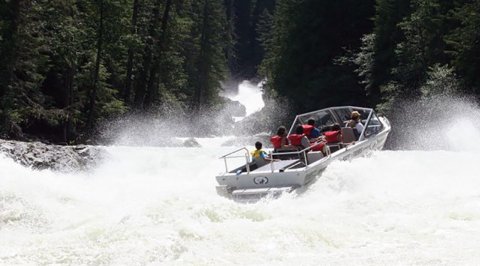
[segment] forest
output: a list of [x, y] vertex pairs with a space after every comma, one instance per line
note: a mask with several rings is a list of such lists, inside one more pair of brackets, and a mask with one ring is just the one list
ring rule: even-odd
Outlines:
[[387, 115], [407, 100], [427, 99], [436, 95], [464, 95], [478, 101], [480, 93], [480, 0], [223, 0], [0, 0], [0, 139], [36, 139], [54, 143], [71, 144], [95, 141], [98, 127], [107, 121], [130, 115], [167, 115], [172, 112], [181, 114], [195, 126], [197, 116], [220, 111], [228, 101], [219, 95], [224, 83], [245, 80], [265, 80], [264, 95], [266, 102], [287, 101], [293, 112], [309, 111], [336, 105], [370, 106]]

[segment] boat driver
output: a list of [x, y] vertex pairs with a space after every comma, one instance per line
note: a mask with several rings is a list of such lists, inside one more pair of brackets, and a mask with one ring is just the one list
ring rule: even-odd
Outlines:
[[362, 132], [363, 132], [364, 127], [360, 120], [361, 115], [360, 114], [358, 111], [352, 111], [351, 115], [351, 119], [348, 123], [347, 126], [354, 129], [355, 136], [357, 140]]

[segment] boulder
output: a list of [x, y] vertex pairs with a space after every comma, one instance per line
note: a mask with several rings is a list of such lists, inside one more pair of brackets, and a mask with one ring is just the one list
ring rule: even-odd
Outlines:
[[2, 154], [25, 166], [40, 170], [45, 169], [49, 169], [62, 172], [81, 171], [87, 170], [94, 166], [103, 158], [104, 150], [99, 147], [83, 145], [74, 146], [49, 145], [39, 142], [32, 142], [10, 141], [0, 139], [0, 154]]

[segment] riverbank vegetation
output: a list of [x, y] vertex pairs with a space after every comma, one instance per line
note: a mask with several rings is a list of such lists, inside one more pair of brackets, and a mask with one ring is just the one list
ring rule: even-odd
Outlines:
[[466, 94], [478, 100], [480, 93], [480, 0], [374, 0], [358, 1], [350, 0], [328, 1], [306, 0], [50, 0], [28, 1], [0, 1], [0, 135], [5, 138], [37, 138], [58, 143], [77, 143], [95, 139], [98, 126], [113, 119], [131, 114], [182, 114], [193, 127], [198, 126], [197, 116], [220, 111], [227, 100], [218, 96], [223, 81], [266, 78], [265, 93], [266, 100], [278, 98], [287, 99], [295, 112], [345, 104], [374, 106], [388, 114], [404, 101], [420, 99], [440, 94]]

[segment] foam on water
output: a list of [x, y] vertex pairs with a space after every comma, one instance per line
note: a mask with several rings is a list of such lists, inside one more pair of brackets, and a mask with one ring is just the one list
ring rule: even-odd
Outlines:
[[[127, 147], [119, 146], [106, 147], [108, 155], [100, 166], [90, 172], [66, 174], [49, 171], [36, 171], [23, 167], [0, 155], [0, 264], [135, 265], [374, 265], [478, 265], [480, 261], [478, 246], [480, 236], [480, 130], [471, 117], [458, 116], [446, 125], [439, 125], [440, 130], [432, 130], [429, 135], [413, 134], [430, 147], [436, 143], [428, 137], [436, 133], [448, 149], [438, 150], [380, 151], [369, 157], [331, 164], [320, 178], [301, 194], [289, 194], [275, 200], [266, 199], [254, 204], [240, 204], [218, 196], [215, 191], [215, 175], [223, 170], [223, 162], [217, 157], [239, 147], [223, 147], [232, 137], [197, 139], [202, 148]], [[464, 137], [459, 138], [458, 128]]]
[[241, 204], [216, 196], [214, 176], [224, 167], [217, 155], [230, 151], [232, 147], [220, 147], [221, 140], [210, 139], [207, 146], [200, 148], [160, 148], [108, 147], [109, 156], [103, 165], [91, 173], [79, 174], [61, 174], [48, 171], [34, 171], [20, 166], [8, 159], [0, 158], [0, 263], [5, 264], [135, 264], [162, 263], [178, 265], [273, 264], [300, 264], [304, 265], [335, 264], [473, 264], [480, 262], [478, 243], [480, 232], [480, 156], [478, 151], [382, 151], [369, 158], [362, 158], [347, 162], [337, 162], [329, 166], [324, 175], [303, 194], [286, 196], [277, 200], [267, 200], [252, 204]]

